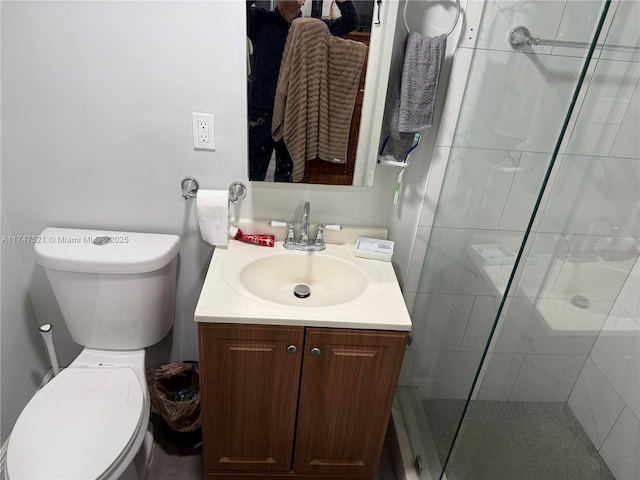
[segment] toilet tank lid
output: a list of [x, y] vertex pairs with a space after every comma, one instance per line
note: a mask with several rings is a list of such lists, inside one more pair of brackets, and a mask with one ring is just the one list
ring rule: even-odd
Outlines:
[[35, 245], [36, 258], [39, 264], [50, 269], [84, 273], [119, 274], [134, 274], [152, 272], [165, 266], [177, 255], [180, 245], [180, 239], [177, 235], [99, 230], [60, 228], [48, 227], [38, 236]]

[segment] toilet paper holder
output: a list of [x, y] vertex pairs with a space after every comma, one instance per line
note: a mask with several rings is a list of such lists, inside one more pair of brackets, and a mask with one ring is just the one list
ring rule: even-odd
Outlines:
[[[181, 188], [183, 199], [191, 199], [196, 198], [199, 187], [198, 181], [192, 177], [185, 177], [181, 183]], [[241, 181], [235, 181], [230, 184], [228, 192], [229, 192], [229, 200], [234, 203], [246, 197], [247, 191], [246, 187]]]
[[232, 203], [236, 203], [237, 201], [242, 199], [246, 197], [247, 191], [246, 187], [241, 181], [235, 181], [230, 184], [229, 189], [229, 199]]
[[182, 195], [184, 199], [191, 199], [197, 197], [197, 192], [199, 188], [199, 184], [195, 178], [188, 177], [183, 179], [181, 183], [181, 187]]

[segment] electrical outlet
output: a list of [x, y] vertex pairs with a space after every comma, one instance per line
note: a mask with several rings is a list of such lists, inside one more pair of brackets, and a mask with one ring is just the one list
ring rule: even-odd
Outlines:
[[198, 120], [198, 123], [199, 143], [209, 143], [209, 122], [205, 120]]
[[194, 149], [205, 150], [215, 150], [214, 131], [214, 115], [212, 114], [199, 113], [193, 112], [192, 115], [193, 139], [193, 145]]

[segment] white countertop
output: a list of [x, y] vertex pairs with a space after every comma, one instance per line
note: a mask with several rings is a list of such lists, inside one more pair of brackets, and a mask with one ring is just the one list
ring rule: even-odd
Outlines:
[[362, 293], [352, 301], [330, 306], [304, 306], [305, 299], [300, 299], [300, 305], [285, 305], [269, 301], [252, 294], [238, 284], [238, 272], [251, 262], [270, 255], [309, 255], [309, 252], [297, 252], [284, 249], [282, 241], [277, 241], [274, 248], [253, 245], [231, 240], [226, 248], [218, 246], [213, 255], [195, 312], [195, 321], [210, 323], [240, 323], [339, 328], [411, 331], [411, 321], [391, 263], [384, 261], [355, 257], [353, 240], [359, 234], [371, 236], [372, 231], [345, 232], [343, 239], [327, 245], [327, 251], [310, 253], [314, 255], [331, 255], [349, 263], [366, 275], [368, 282]]

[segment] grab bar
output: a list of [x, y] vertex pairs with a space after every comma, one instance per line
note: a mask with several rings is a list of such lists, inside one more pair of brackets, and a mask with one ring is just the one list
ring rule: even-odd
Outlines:
[[[590, 46], [590, 43], [584, 42], [578, 42], [537, 38], [531, 35], [527, 27], [519, 26], [511, 30], [508, 37], [509, 44], [514, 49], [518, 49], [523, 46], [536, 46], [541, 45], [580, 48], [586, 48]], [[633, 51], [640, 51], [640, 47], [636, 46], [605, 44], [597, 44], [596, 47], [604, 49], [615, 49]]]
[[[447, 37], [453, 32], [458, 23], [461, 13], [462, 8], [461, 5], [460, 0], [455, 0], [457, 8], [456, 16], [452, 25], [446, 33]], [[407, 0], [404, 5], [403, 14], [404, 25], [408, 34], [411, 31], [408, 25], [407, 18], [407, 8], [409, 1]]]

